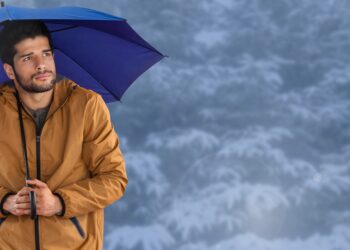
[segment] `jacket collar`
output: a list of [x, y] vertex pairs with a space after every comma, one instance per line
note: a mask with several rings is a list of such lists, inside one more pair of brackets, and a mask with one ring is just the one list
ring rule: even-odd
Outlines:
[[[47, 116], [48, 117], [65, 104], [71, 94], [75, 88], [76, 88], [77, 84], [70, 80], [66, 78], [62, 77], [60, 77], [56, 82], [54, 86], [53, 97], [49, 112]], [[15, 94], [16, 90], [13, 82], [11, 81], [7, 81], [0, 85], [0, 104], [1, 102], [1, 98], [4, 98], [11, 106], [17, 110], [17, 106]]]

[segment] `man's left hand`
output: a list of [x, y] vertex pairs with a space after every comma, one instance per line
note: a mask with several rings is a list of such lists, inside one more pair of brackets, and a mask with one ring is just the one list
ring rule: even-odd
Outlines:
[[32, 189], [33, 188], [36, 195], [36, 205], [37, 213], [38, 215], [47, 216], [52, 216], [61, 213], [62, 209], [62, 205], [58, 197], [52, 193], [47, 184], [39, 180], [35, 179], [33, 180], [26, 180], [27, 184], [32, 185]]

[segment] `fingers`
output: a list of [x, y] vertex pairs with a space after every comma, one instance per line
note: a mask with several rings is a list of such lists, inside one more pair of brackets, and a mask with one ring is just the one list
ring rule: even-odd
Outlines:
[[31, 210], [30, 209], [29, 196], [21, 196], [15, 195], [9, 202], [6, 207], [6, 210], [13, 214], [13, 215], [20, 216], [25, 215], [29, 215]]
[[54, 214], [56, 210], [53, 212], [51, 211], [53, 206], [52, 205], [52, 197], [53, 195], [47, 184], [39, 180], [35, 179], [36, 180], [27, 180], [25, 184], [30, 185], [30, 187], [26, 186], [19, 190], [12, 200], [8, 207], [10, 207], [9, 211], [13, 214], [17, 216], [26, 215], [31, 215], [30, 192], [35, 191], [35, 200], [36, 204], [37, 214], [41, 215], [50, 216]]
[[33, 180], [26, 180], [26, 182], [27, 184], [35, 186], [37, 188], [47, 188], [47, 184], [39, 180], [35, 179]]
[[18, 210], [30, 210], [30, 203], [16, 203], [14, 206], [15, 209]]
[[34, 191], [32, 188], [28, 187], [23, 187], [22, 189], [18, 191], [16, 195], [7, 199], [8, 203], [6, 207], [9, 212], [16, 216], [29, 215], [30, 215], [31, 212], [30, 207], [30, 200], [29, 195], [30, 191]]
[[31, 191], [34, 191], [37, 199], [37, 203], [41, 201], [43, 199], [45, 202], [45, 197], [46, 197], [52, 193], [47, 184], [39, 180], [35, 179], [36, 180], [26, 180], [27, 184], [31, 185], [32, 187]]
[[16, 194], [19, 196], [26, 196], [31, 192], [29, 191], [34, 191], [34, 189], [29, 187], [24, 187]]
[[17, 215], [15, 216], [29, 215], [31, 214], [31, 210], [29, 209], [14, 209], [16, 210], [12, 211], [12, 214]]
[[31, 202], [30, 201], [29, 195], [25, 195], [21, 196], [18, 196], [15, 200], [16, 204], [27, 203]]

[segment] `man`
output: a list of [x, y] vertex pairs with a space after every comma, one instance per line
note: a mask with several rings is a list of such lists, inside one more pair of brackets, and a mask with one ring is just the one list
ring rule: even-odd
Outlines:
[[[0, 34], [0, 53], [4, 70], [11, 81], [0, 86], [0, 223], [0, 249], [85, 249], [89, 250], [102, 249], [103, 235], [104, 208], [118, 199], [124, 194], [127, 182], [124, 160], [120, 150], [118, 138], [113, 128], [108, 110], [101, 97], [92, 91], [84, 89], [68, 79], [57, 80], [51, 37], [45, 25], [38, 21], [11, 21], [6, 23]], [[29, 195], [32, 190], [34, 193], [37, 217], [31, 219], [32, 208]], [[25, 158], [27, 158], [30, 180], [26, 180]], [[20, 119], [23, 123], [23, 133], [21, 133]]]

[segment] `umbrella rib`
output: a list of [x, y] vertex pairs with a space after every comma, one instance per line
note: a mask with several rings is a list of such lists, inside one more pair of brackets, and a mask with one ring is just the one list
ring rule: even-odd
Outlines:
[[[106, 89], [109, 93], [110, 94], [114, 97], [119, 101], [120, 101], [120, 98], [113, 93], [113, 91], [112, 91], [107, 87], [103, 85], [92, 75], [87, 71], [84, 71], [93, 79], [101, 86]], [[59, 48], [55, 47], [54, 49], [58, 50], [59, 51], [66, 56], [72, 60], [77, 65], [82, 69], [84, 69], [77, 61], [70, 57], [65, 53], [61, 50]]]
[[[137, 44], [137, 45], [150, 50], [164, 57], [164, 55], [158, 51], [149, 44], [149, 45], [150, 46], [145, 46], [133, 40], [129, 39], [123, 37], [123, 39], [127, 41], [132, 43]], [[127, 21], [128, 20], [124, 20], [124, 22], [128, 25], [129, 25]], [[135, 31], [132, 29], [136, 34], [137, 34], [136, 31]], [[108, 32], [106, 32], [109, 34], [112, 34]], [[140, 38], [143, 40], [144, 40], [142, 37]], [[147, 41], [145, 41], [147, 45], [148, 43], [146, 42]]]
[[[164, 55], [151, 46], [152, 45], [146, 46], [140, 43], [125, 37], [119, 37], [126, 41], [136, 44], [141, 47], [148, 49], [164, 57]], [[92, 27], [86, 26], [85, 27], [85, 28], [90, 29], [103, 33], [108, 34], [114, 36], [115, 36], [115, 34], [107, 31], [103, 31]], [[51, 33], [64, 31], [66, 30], [73, 29], [78, 27], [80, 26], [75, 25], [70, 27], [55, 30], [51, 31]], [[128, 25], [129, 25], [127, 21], [125, 19], [120, 22], [124, 22]], [[133, 31], [136, 33], [134, 30]], [[145, 42], [147, 43], [146, 40]], [[143, 39], [142, 37], [141, 39]]]
[[52, 33], [68, 30], [73, 29], [79, 26], [72, 26], [70, 27], [64, 28], [51, 31], [49, 32]]

